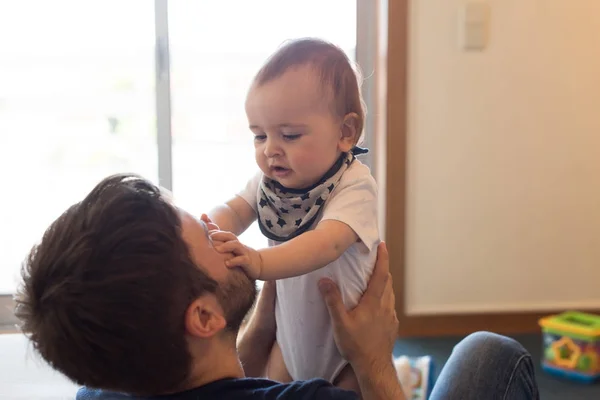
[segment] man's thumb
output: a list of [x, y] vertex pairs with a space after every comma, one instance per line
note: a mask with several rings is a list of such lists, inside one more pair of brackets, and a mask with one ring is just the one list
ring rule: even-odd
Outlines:
[[342, 323], [345, 317], [347, 312], [342, 301], [340, 292], [337, 286], [334, 282], [326, 278], [319, 281], [319, 289], [324, 299], [331, 318], [334, 323]]

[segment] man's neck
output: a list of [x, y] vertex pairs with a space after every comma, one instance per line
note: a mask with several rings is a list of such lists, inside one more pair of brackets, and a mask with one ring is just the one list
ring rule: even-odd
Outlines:
[[245, 375], [237, 354], [234, 341], [232, 346], [224, 343], [214, 344], [209, 345], [210, 350], [210, 354], [205, 353], [199, 357], [194, 357], [191, 369], [190, 376], [182, 390], [188, 390], [203, 386], [216, 381], [227, 378], [243, 378]]

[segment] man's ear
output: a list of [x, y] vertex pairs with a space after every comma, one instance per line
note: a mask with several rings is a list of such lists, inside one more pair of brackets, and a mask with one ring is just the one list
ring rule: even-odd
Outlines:
[[341, 131], [341, 135], [339, 145], [339, 149], [343, 152], [349, 152], [355, 145], [357, 141], [359, 133], [359, 116], [355, 113], [349, 113], [345, 115], [342, 124]]
[[189, 305], [185, 315], [185, 325], [187, 333], [192, 336], [203, 338], [209, 338], [221, 332], [226, 327], [226, 320], [223, 309], [218, 302], [215, 295], [211, 294], [205, 294], [195, 300]]

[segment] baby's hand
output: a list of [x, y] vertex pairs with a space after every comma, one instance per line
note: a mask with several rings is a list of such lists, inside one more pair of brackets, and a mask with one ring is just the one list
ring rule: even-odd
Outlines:
[[201, 216], [201, 220], [205, 223], [209, 232], [220, 230], [219, 226], [214, 223], [213, 222], [206, 214], [202, 214]]
[[233, 253], [234, 257], [226, 262], [227, 267], [241, 267], [250, 278], [255, 279], [259, 279], [262, 271], [262, 259], [258, 251], [251, 248], [240, 243], [236, 236], [229, 232], [218, 231], [211, 233], [211, 238], [215, 244], [217, 251], [224, 253]]
[[[201, 220], [206, 224], [208, 231], [209, 237], [211, 238], [212, 246], [218, 250], [218, 247], [227, 241], [233, 240], [237, 240], [237, 236], [230, 232], [222, 231], [220, 230], [219, 226], [214, 223], [206, 214], [201, 214]], [[217, 233], [221, 233], [220, 235], [214, 236]], [[233, 258], [233, 254], [229, 257]]]

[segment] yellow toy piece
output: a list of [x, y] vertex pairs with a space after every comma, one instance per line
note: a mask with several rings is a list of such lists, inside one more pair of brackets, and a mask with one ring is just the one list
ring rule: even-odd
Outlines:
[[[561, 367], [575, 369], [577, 365], [581, 352], [580, 347], [575, 344], [571, 338], [567, 337], [562, 337], [561, 339], [553, 343], [551, 346], [553, 348], [555, 355], [555, 364]], [[566, 358], [563, 352], [566, 348]]]

